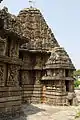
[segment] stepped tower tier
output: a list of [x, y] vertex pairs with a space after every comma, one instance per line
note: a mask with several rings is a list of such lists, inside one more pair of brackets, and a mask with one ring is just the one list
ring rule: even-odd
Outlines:
[[51, 51], [51, 55], [46, 63], [46, 68], [59, 68], [72, 69], [74, 70], [75, 69], [74, 65], [73, 65], [71, 60], [69, 56], [65, 50], [63, 50], [65, 49], [60, 47], [56, 47]]
[[25, 36], [29, 33], [27, 32], [30, 31], [30, 39], [29, 44], [25, 45], [23, 45], [23, 47], [26, 46], [26, 49], [45, 50], [49, 50], [55, 47], [59, 47], [59, 45], [57, 41], [54, 36], [54, 35], [49, 27], [46, 22], [43, 16], [40, 11], [41, 10], [39, 10], [35, 8], [25, 8], [27, 9], [23, 9], [22, 12], [21, 10], [18, 16], [18, 18], [19, 18], [21, 22], [23, 27], [23, 31]]

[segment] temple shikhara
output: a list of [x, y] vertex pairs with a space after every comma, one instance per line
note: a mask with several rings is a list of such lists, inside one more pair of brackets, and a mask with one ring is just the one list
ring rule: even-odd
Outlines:
[[51, 30], [47, 24], [43, 16], [40, 11], [40, 10], [37, 9], [32, 7], [23, 9], [19, 12], [18, 16], [13, 15], [9, 13], [7, 8], [5, 6], [0, 12], [0, 112], [5, 112], [18, 111], [23, 103], [27, 104], [28, 103], [43, 103], [57, 106], [58, 105], [62, 106], [69, 105], [76, 105], [76, 96], [74, 90], [74, 83], [73, 72], [75, 68], [72, 62], [64, 48], [61, 48], [59, 44]]

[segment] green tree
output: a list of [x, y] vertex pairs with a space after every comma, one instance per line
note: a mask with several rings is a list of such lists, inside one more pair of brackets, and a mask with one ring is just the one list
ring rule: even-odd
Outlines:
[[80, 76], [80, 69], [79, 69], [75, 71], [74, 72], [73, 74], [75, 78], [79, 78], [77, 77]]
[[78, 81], [80, 74], [80, 69], [76, 70], [73, 74], [73, 75], [76, 80], [74, 81], [74, 85], [75, 87], [79, 87], [80, 83], [79, 79]]
[[77, 89], [79, 87], [80, 83], [80, 81], [76, 80], [74, 81], [74, 85]]

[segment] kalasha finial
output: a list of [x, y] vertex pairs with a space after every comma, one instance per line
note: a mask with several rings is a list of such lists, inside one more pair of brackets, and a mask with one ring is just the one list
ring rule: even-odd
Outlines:
[[4, 0], [0, 0], [0, 4], [2, 1]]
[[28, 0], [29, 2], [29, 4], [31, 8], [34, 7], [35, 3], [35, 1], [33, 0]]

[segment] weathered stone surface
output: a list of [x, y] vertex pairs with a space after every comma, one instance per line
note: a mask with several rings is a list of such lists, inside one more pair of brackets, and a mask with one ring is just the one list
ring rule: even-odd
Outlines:
[[[6, 36], [10, 35], [8, 36], [13, 37], [16, 39], [17, 39], [17, 41], [21, 43], [21, 44], [28, 41], [28, 40], [29, 39], [27, 35], [27, 39], [22, 32], [24, 30], [21, 30], [22, 28], [20, 20], [14, 15], [13, 15], [8, 12], [8, 8], [4, 7], [1, 11], [0, 9], [0, 29], [2, 29], [0, 33], [1, 34], [5, 35]], [[29, 33], [28, 34], [29, 36]]]
[[[52, 68], [55, 68], [56, 67], [58, 68], [59, 67], [59, 68], [62, 67], [63, 68], [64, 67], [66, 69], [66, 67], [68, 67], [68, 69], [70, 68], [71, 69], [72, 68], [72, 69], [75, 69], [72, 63], [71, 60], [68, 55], [67, 52], [64, 50], [64, 48], [61, 48], [61, 47], [56, 47], [52, 50], [50, 58], [48, 60], [46, 63], [46, 67], [49, 68], [50, 65], [50, 69], [52, 67]], [[59, 67], [59, 66], [61, 66]], [[61, 71], [62, 72], [62, 71]]]
[[55, 47], [57, 46], [57, 47], [59, 46], [58, 43], [55, 38], [51, 30], [46, 23], [46, 22], [43, 17], [39, 10], [34, 8], [30, 8], [28, 9], [28, 8], [21, 11], [20, 12], [18, 16], [19, 18], [22, 22], [23, 29], [24, 33], [24, 35], [27, 35], [27, 31], [30, 30], [30, 36], [31, 34], [30, 38], [29, 45], [27, 45], [29, 44], [25, 45], [26, 49], [33, 49], [40, 50], [38, 49], [45, 50], [50, 50]]
[[20, 110], [21, 103], [25, 102], [26, 103], [41, 103], [57, 105], [75, 105], [76, 96], [71, 96], [71, 99], [69, 93], [74, 93], [74, 83], [73, 72], [75, 68], [72, 63], [72, 62], [67, 53], [63, 48], [61, 48], [48, 25], [47, 24], [41, 13], [38, 9], [34, 8], [30, 8], [24, 9], [20, 11], [18, 16], [13, 15], [9, 13], [7, 8], [5, 6], [0, 12], [0, 112], [8, 112], [16, 110]]

